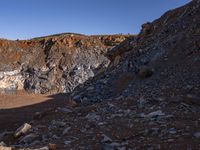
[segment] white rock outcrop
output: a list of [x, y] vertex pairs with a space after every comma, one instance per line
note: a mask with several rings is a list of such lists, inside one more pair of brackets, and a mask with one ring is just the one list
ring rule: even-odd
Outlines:
[[3, 90], [23, 90], [24, 83], [24, 79], [21, 74], [21, 71], [19, 70], [15, 70], [11, 71], [4, 71], [6, 72], [1, 71], [0, 74], [0, 88], [1, 92]]

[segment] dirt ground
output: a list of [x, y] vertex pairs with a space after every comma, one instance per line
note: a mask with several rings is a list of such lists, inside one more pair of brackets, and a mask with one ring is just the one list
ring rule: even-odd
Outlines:
[[[66, 99], [66, 96], [62, 94], [59, 94], [54, 97], [55, 96], [45, 95], [41, 95], [29, 94], [22, 91], [18, 91], [17, 93], [11, 94], [0, 94], [0, 132], [18, 127], [19, 125], [29, 121], [32, 120], [34, 113], [40, 111], [47, 110], [50, 108], [52, 108], [60, 106], [64, 104]], [[54, 100], [57, 99], [56, 101]]]

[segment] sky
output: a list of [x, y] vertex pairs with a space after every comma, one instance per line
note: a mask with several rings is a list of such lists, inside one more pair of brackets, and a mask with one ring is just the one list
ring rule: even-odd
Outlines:
[[89, 35], [100, 34], [115, 34], [119, 33], [126, 34], [137, 34], [140, 30], [142, 24], [149, 21], [152, 21], [160, 17], [166, 11], [183, 5], [189, 2], [191, 0], [0, 0], [0, 38], [13, 39], [11, 40], [22, 39], [30, 39], [30, 38], [48, 35], [66, 32], [80, 33]]

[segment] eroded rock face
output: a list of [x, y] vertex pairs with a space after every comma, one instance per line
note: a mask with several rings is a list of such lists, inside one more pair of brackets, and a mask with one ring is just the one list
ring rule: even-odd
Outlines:
[[[189, 83], [196, 86], [200, 84], [198, 64], [200, 64], [199, 53], [199, 22], [200, 6], [198, 1], [193, 1], [190, 3], [180, 8], [168, 11], [160, 18], [150, 23], [147, 23], [142, 25], [140, 34], [135, 37], [127, 39], [117, 46], [109, 50], [106, 55], [111, 61], [109, 66], [101, 75], [90, 81], [83, 87], [77, 88], [72, 95], [75, 100], [80, 102], [91, 103], [109, 100], [119, 96], [126, 97], [139, 95], [142, 93], [148, 93], [152, 96], [152, 90], [154, 95], [159, 95], [164, 88], [176, 86], [181, 88]], [[160, 85], [167, 78], [165, 85]], [[91, 87], [94, 88], [91, 90], [86, 90]]]
[[0, 88], [3, 93], [9, 90], [22, 90], [24, 89], [30, 92], [39, 93], [54, 93], [63, 92], [68, 93], [72, 91], [77, 86], [84, 83], [84, 82], [93, 77], [100, 72], [109, 65], [110, 61], [105, 55], [108, 49], [113, 47], [117, 45], [127, 38], [132, 36], [118, 35], [92, 36], [79, 35], [79, 34], [66, 33], [66, 34], [55, 35], [46, 37], [42, 37], [24, 41], [16, 41], [0, 40], [0, 59], [2, 60], [0, 63]]
[[21, 71], [19, 70], [15, 70], [11, 71], [4, 71], [6, 72], [1, 71], [0, 74], [0, 92], [10, 92], [8, 91], [12, 92], [10, 91], [22, 90], [24, 87], [24, 79], [21, 74]]

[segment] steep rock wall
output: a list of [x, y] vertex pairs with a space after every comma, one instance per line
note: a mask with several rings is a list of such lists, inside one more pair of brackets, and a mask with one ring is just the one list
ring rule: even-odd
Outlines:
[[65, 33], [67, 34], [62, 34], [36, 38], [29, 40], [18, 41], [0, 40], [0, 60], [1, 58], [0, 67], [1, 74], [0, 83], [0, 89], [5, 90], [3, 89], [24, 90], [36, 93], [56, 93], [63, 92], [67, 93], [72, 92], [75, 87], [83, 83], [106, 68], [109, 65], [110, 61], [105, 55], [107, 50], [117, 45], [126, 39], [132, 37], [131, 35], [116, 35], [88, 36], [77, 34], [69, 33]]

